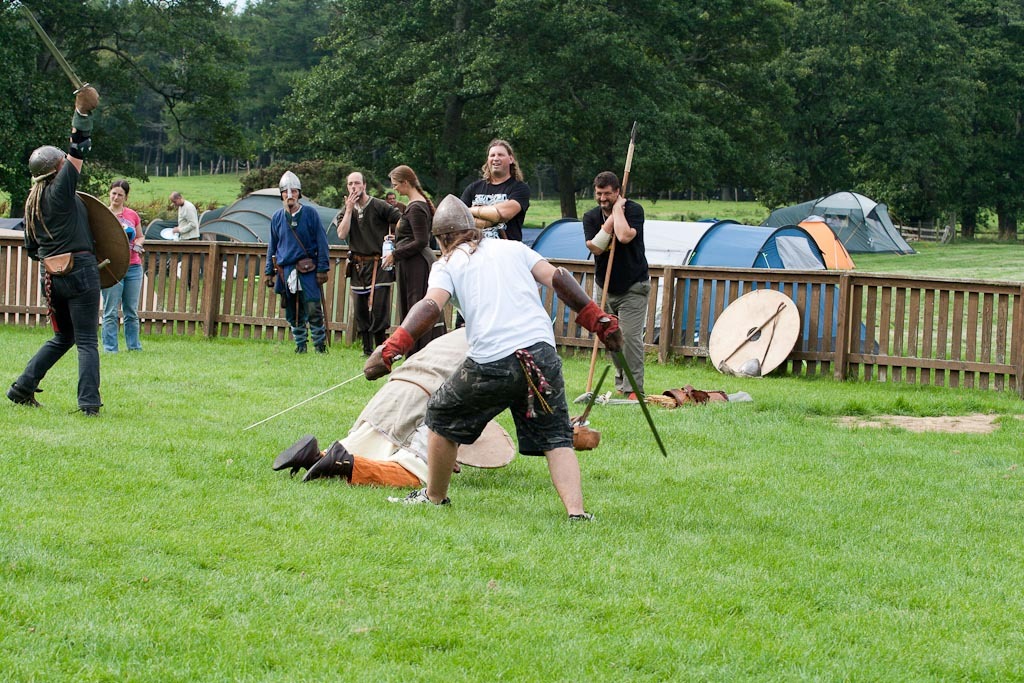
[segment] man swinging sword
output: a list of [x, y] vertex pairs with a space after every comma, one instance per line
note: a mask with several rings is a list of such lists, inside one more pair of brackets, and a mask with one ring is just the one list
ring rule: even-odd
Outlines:
[[415, 305], [397, 330], [367, 360], [363, 374], [372, 381], [390, 372], [394, 360], [407, 354], [417, 338], [432, 328], [449, 300], [454, 301], [466, 319], [468, 346], [467, 358], [429, 400], [424, 421], [429, 429], [427, 486], [393, 502], [449, 504], [447, 494], [459, 444], [474, 443], [487, 423], [507, 408], [512, 412], [521, 454], [546, 457], [552, 481], [571, 521], [593, 519], [584, 509], [579, 465], [575, 454], [562, 373], [550, 319], [540, 300], [538, 285], [550, 287], [577, 313], [576, 322], [597, 335], [609, 350], [620, 350], [623, 342], [616, 317], [605, 313], [590, 299], [568, 271], [553, 266], [536, 252], [515, 240], [484, 239], [469, 209], [456, 197], [450, 194], [437, 206], [432, 231], [441, 246], [442, 258], [433, 265], [425, 298]]

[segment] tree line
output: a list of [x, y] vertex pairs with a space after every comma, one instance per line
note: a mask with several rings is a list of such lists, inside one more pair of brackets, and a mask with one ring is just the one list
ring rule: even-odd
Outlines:
[[[97, 174], [136, 174], [146, 165], [235, 157], [266, 165], [274, 161], [333, 160], [381, 176], [399, 162], [411, 165], [434, 195], [457, 191], [480, 170], [487, 141], [496, 136], [512, 141], [525, 174], [553, 175], [565, 215], [575, 215], [575, 195], [601, 170], [621, 170], [633, 120], [639, 129], [631, 186], [651, 193], [708, 191], [723, 186], [743, 188], [770, 208], [854, 188], [890, 205], [891, 212], [907, 222], [957, 219], [963, 236], [973, 237], [979, 223], [994, 214], [1002, 238], [1014, 239], [1024, 200], [1024, 6], [1017, 0], [702, 0], [690, 3], [631, 0], [257, 0], [227, 7], [213, 0], [50, 0], [26, 3], [84, 79], [96, 83], [104, 100], [95, 138]], [[0, 186], [10, 193], [15, 213], [28, 190], [25, 161], [33, 148], [65, 137], [70, 85], [12, 2], [0, 1], [0, 53], [8, 73], [0, 83]]]

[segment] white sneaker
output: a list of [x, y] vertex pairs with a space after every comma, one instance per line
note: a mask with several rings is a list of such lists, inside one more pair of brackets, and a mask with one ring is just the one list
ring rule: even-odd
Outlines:
[[434, 503], [428, 498], [425, 488], [410, 492], [407, 496], [401, 497], [388, 496], [388, 501], [394, 503], [400, 503], [409, 505], [426, 503], [444, 506], [450, 505], [450, 500], [447, 496], [439, 503]]

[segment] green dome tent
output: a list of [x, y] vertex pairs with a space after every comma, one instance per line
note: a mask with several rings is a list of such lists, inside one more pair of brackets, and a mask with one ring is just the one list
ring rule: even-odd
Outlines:
[[912, 254], [916, 253], [904, 239], [892, 222], [885, 205], [857, 193], [844, 191], [792, 206], [775, 209], [761, 225], [768, 227], [779, 227], [797, 224], [812, 215], [822, 216], [849, 253], [885, 253]]
[[[271, 217], [282, 206], [279, 189], [275, 188], [266, 188], [251, 193], [227, 206], [203, 212], [200, 218], [200, 238], [224, 239], [245, 243], [265, 243], [269, 241]], [[304, 196], [301, 201], [302, 205], [317, 211], [323, 224], [330, 245], [343, 245], [347, 243], [339, 239], [331, 223], [339, 210], [319, 205]], [[177, 226], [175, 220], [157, 220], [150, 223], [145, 232], [146, 239], [161, 239], [160, 232], [164, 228]]]

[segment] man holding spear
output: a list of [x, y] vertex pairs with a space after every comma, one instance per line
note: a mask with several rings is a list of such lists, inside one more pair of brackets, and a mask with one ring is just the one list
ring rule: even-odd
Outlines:
[[[598, 174], [594, 181], [595, 198], [599, 205], [584, 214], [582, 222], [588, 250], [595, 255], [596, 282], [603, 288], [602, 305], [604, 309], [618, 317], [624, 340], [624, 357], [640, 391], [643, 392], [644, 370], [644, 327], [647, 319], [649, 293], [651, 288], [643, 236], [645, 216], [643, 208], [637, 203], [624, 197], [618, 177], [609, 170]], [[616, 386], [620, 393], [634, 399], [644, 400], [642, 396], [635, 396], [617, 358], [613, 356], [617, 367]]]

